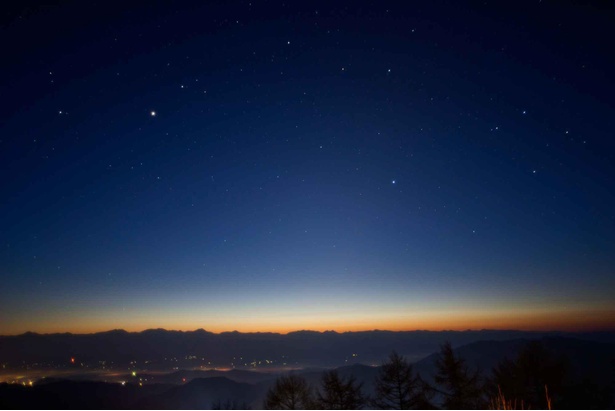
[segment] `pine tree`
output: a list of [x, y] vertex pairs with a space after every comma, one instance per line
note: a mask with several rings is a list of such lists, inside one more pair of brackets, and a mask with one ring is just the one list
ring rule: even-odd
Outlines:
[[493, 391], [499, 386], [504, 396], [519, 402], [523, 402], [524, 406], [536, 409], [547, 408], [546, 388], [557, 409], [561, 406], [557, 404], [562, 397], [567, 368], [563, 359], [554, 358], [540, 341], [531, 341], [521, 350], [514, 361], [506, 359], [499, 363], [493, 370], [493, 377], [491, 383]]
[[440, 387], [438, 390], [444, 397], [443, 407], [447, 409], [475, 409], [482, 408], [484, 404], [478, 370], [472, 373], [469, 370], [463, 359], [455, 355], [450, 342], [446, 342], [441, 347], [440, 354], [436, 361], [437, 373], [435, 377], [435, 381]]
[[345, 380], [339, 377], [337, 370], [333, 370], [324, 373], [322, 377], [322, 390], [318, 392], [318, 404], [325, 409], [360, 409], [364, 406], [366, 399], [362, 392], [362, 384], [358, 384], [353, 376]]
[[389, 356], [389, 361], [383, 364], [379, 376], [376, 377], [375, 386], [376, 396], [372, 402], [373, 406], [380, 409], [420, 409], [433, 408], [429, 402], [430, 394], [427, 385], [421, 380], [420, 376], [415, 376], [413, 372], [412, 365], [406, 361], [403, 357], [394, 352]]
[[295, 409], [309, 409], [314, 408], [314, 400], [312, 396], [312, 391], [305, 379], [301, 377], [291, 374], [291, 375], [279, 377], [276, 381], [274, 387], [270, 388], [267, 393], [263, 408], [268, 409], [294, 410]]

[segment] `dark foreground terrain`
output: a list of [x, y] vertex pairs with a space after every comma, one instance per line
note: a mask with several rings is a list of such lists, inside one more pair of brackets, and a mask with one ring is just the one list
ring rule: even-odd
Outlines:
[[[95, 381], [78, 381], [46, 379], [33, 382], [32, 386], [20, 384], [0, 384], [0, 407], [12, 409], [218, 409], [263, 408], [267, 393], [281, 374], [240, 371], [210, 373], [194, 371], [177, 371], [158, 381], [181, 381], [177, 383], [154, 383], [140, 384], [134, 380], [124, 384]], [[565, 365], [565, 376], [553, 390], [557, 408], [601, 409], [614, 407], [613, 396], [615, 389], [615, 344], [611, 343], [559, 337], [546, 337], [539, 340], [551, 358], [556, 359]], [[528, 343], [529, 339], [513, 339], [502, 341], [480, 341], [460, 346], [453, 351], [458, 357], [463, 359], [470, 370], [478, 370], [484, 382], [491, 376], [494, 368], [507, 359], [513, 359]], [[370, 398], [375, 395], [375, 380], [382, 368], [355, 364], [337, 368], [338, 374], [344, 379], [354, 377], [365, 395]], [[435, 384], [437, 352], [413, 363], [413, 370], [429, 384]], [[292, 371], [316, 390], [320, 387], [323, 369]], [[435, 406], [442, 407], [442, 399], [435, 395], [432, 401]], [[366, 402], [364, 408], [374, 408], [373, 403]], [[485, 398], [493, 394], [485, 389]]]

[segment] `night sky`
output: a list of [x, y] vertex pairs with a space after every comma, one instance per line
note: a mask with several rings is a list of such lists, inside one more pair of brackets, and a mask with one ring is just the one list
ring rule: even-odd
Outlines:
[[0, 190], [0, 334], [39, 332], [92, 332], [118, 328], [136, 331], [148, 328], [260, 331], [322, 330], [507, 328], [577, 330], [615, 328], [615, 60], [613, 53], [615, 6], [610, 2], [518, 1], [513, 2], [255, 1], [203, 2], [69, 2], [56, 6], [40, 6], [20, 1], [2, 5], [1, 35]]

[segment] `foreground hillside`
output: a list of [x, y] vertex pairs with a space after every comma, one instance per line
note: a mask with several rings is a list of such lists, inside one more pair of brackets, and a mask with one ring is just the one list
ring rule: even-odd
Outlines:
[[[185, 378], [186, 382], [175, 384], [144, 384], [130, 383], [122, 384], [93, 381], [38, 381], [31, 387], [18, 384], [0, 384], [0, 408], [8, 409], [197, 409], [262, 408], [267, 393], [274, 385], [279, 374], [255, 373], [240, 371], [207, 373], [203, 372], [178, 371], [159, 378], [160, 381], [181, 381]], [[615, 344], [566, 338], [544, 338], [539, 341], [552, 357], [565, 360], [568, 375], [563, 383], [573, 391], [560, 396], [559, 408], [606, 408], [614, 406], [612, 394], [615, 390]], [[493, 369], [505, 359], [512, 359], [527, 345], [529, 340], [515, 339], [504, 341], [481, 341], [465, 345], [454, 350], [455, 355], [464, 359], [470, 370], [481, 370], [481, 377], [490, 377]], [[375, 381], [382, 368], [357, 364], [337, 368], [337, 372], [344, 381], [353, 376], [367, 398], [375, 396]], [[434, 353], [413, 364], [413, 370], [432, 385], [437, 371], [436, 363], [439, 353]], [[294, 371], [314, 389], [321, 385], [322, 370]], [[442, 406], [441, 400], [436, 395], [433, 399], [435, 406]], [[209, 378], [194, 378], [204, 376]]]

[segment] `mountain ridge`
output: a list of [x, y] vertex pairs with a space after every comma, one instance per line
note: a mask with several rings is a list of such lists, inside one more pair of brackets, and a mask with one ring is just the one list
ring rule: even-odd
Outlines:
[[325, 335], [329, 334], [340, 335], [370, 333], [470, 333], [493, 332], [499, 333], [512, 332], [518, 332], [530, 334], [568, 334], [572, 335], [579, 334], [615, 334], [615, 327], [612, 331], [610, 329], [590, 331], [539, 330], [503, 329], [467, 329], [459, 330], [453, 329], [431, 330], [424, 329], [400, 330], [373, 329], [369, 330], [346, 331], [326, 330], [322, 331], [314, 330], [302, 329], [285, 332], [262, 331], [250, 332], [242, 332], [237, 330], [216, 332], [205, 330], [207, 329], [199, 328], [192, 330], [180, 330], [160, 328], [150, 328], [139, 331], [130, 331], [120, 328], [112, 329], [87, 333], [71, 332], [45, 332], [28, 331], [18, 334], [0, 334], [0, 338], [9, 337], [34, 336], [48, 336], [63, 335], [82, 336], [112, 334], [137, 334], [157, 332], [162, 332], [183, 334], [200, 333], [215, 335], [235, 334], [248, 335], [299, 335], [314, 334]]
[[51, 364], [56, 367], [62, 364], [66, 367], [98, 367], [100, 362], [117, 366], [131, 364], [139, 369], [167, 369], [175, 367], [196, 368], [212, 368], [217, 367], [255, 369], [279, 367], [296, 368], [313, 367], [335, 367], [357, 363], [372, 365], [380, 364], [393, 349], [414, 362], [436, 351], [447, 340], [455, 347], [482, 340], [538, 339], [545, 337], [569, 337], [592, 341], [615, 342], [615, 332], [581, 333], [547, 332], [504, 330], [447, 331], [367, 331], [338, 333], [329, 331], [302, 331], [285, 334], [271, 333], [213, 333], [200, 329], [193, 331], [164, 330], [160, 328], [134, 332], [116, 329], [94, 334], [73, 334], [69, 333], [43, 334], [28, 333], [15, 336], [0, 336], [0, 362], [8, 367], [18, 367], [24, 364]]

